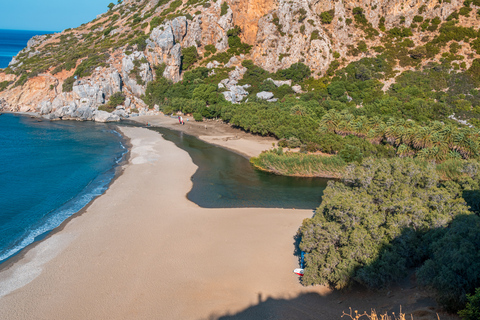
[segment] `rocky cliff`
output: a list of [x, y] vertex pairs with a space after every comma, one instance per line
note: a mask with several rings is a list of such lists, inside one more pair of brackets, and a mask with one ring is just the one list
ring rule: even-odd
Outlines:
[[[223, 70], [227, 73], [219, 85], [228, 101], [239, 102], [247, 95], [248, 84], [241, 86], [237, 85], [246, 70], [241, 64], [246, 59], [270, 72], [275, 72], [300, 62], [308, 66], [316, 78], [331, 74], [338, 68], [356, 60], [386, 52], [395, 65], [394, 70], [401, 71], [444, 58], [451, 41], [442, 44], [428, 42], [439, 38], [439, 26], [452, 19], [463, 28], [477, 32], [480, 1], [396, 0], [307, 0], [297, 1], [275, 0], [220, 0], [216, 1], [198, 0], [125, 0], [90, 23], [52, 35], [35, 36], [0, 75], [0, 110], [38, 112], [51, 119], [71, 119], [113, 121], [132, 115], [152, 112], [141, 99], [148, 83], [161, 76], [176, 82], [181, 81], [186, 69], [205, 65], [213, 74]], [[463, 68], [468, 68], [473, 60], [478, 57], [473, 37], [457, 39], [455, 54], [462, 54]], [[112, 105], [110, 97], [120, 91], [125, 98], [120, 105]], [[386, 86], [394, 80], [394, 72], [384, 78]], [[97, 109], [111, 111], [108, 116]]]

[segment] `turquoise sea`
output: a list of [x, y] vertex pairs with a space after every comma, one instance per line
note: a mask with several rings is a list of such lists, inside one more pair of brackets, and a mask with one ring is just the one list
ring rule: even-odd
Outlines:
[[[126, 151], [122, 144], [122, 137], [115, 131], [113, 126], [91, 123], [38, 121], [29, 117], [4, 114], [0, 116], [0, 263], [26, 246], [61, 224], [65, 219], [82, 208], [95, 197], [105, 191], [114, 174], [114, 167]], [[42, 31], [0, 30], [0, 68], [7, 67], [13, 56], [23, 49], [32, 36], [49, 33]]]
[[63, 121], [59, 122], [41, 121], [29, 117], [3, 113], [0, 118], [0, 262], [5, 260], [32, 242], [58, 226], [71, 215], [77, 212], [97, 196], [104, 192], [115, 174], [115, 167], [127, 151], [122, 143], [122, 138], [113, 125], [90, 122]]
[[[105, 191], [113, 178], [118, 164], [127, 153], [122, 136], [116, 130], [116, 124], [102, 124], [91, 122], [63, 121], [54, 122], [10, 114], [2, 114], [0, 118], [0, 264], [33, 242], [40, 239]], [[199, 168], [193, 177], [193, 187], [187, 198], [203, 207], [276, 207], [314, 209], [319, 205], [327, 181], [322, 179], [304, 179], [275, 176], [253, 170], [247, 159], [234, 153], [205, 143], [181, 133], [159, 128], [155, 130], [188, 152]], [[43, 32], [0, 30], [0, 68], [8, 66], [9, 60], [23, 48], [32, 36]]]

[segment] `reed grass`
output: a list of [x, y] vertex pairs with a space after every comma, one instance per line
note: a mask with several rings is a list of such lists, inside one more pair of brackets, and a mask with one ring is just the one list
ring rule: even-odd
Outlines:
[[347, 163], [341, 158], [337, 156], [324, 156], [313, 154], [307, 154], [291, 152], [283, 153], [269, 152], [265, 152], [256, 157], [251, 158], [250, 161], [256, 168], [260, 170], [274, 173], [279, 175], [309, 177], [340, 178], [344, 175], [347, 165]]

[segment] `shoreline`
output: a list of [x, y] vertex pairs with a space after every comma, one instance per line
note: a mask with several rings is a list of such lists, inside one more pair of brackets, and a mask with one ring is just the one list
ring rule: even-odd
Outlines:
[[46, 238], [30, 248], [7, 269], [0, 270], [0, 318], [11, 319], [248, 319], [336, 319], [350, 307], [360, 310], [396, 310], [399, 304], [404, 311], [417, 307], [418, 290], [406, 289], [400, 301], [393, 302], [389, 293], [371, 293], [355, 289], [350, 292], [336, 292], [322, 286], [303, 287], [292, 271], [298, 264], [293, 237], [304, 218], [312, 217], [312, 210], [242, 208], [236, 209], [202, 209], [185, 198], [192, 185], [190, 178], [197, 169], [188, 154], [163, 138], [157, 133], [144, 128], [122, 127], [121, 132], [131, 140], [128, 162], [106, 192], [93, 201], [78, 214], [66, 221]]
[[[148, 154], [152, 151], [140, 151], [143, 155], [132, 158], [132, 153], [137, 152], [136, 149], [145, 147], [137, 144], [138, 137], [133, 137], [134, 141], [130, 149], [128, 164], [124, 165], [120, 173], [110, 185], [110, 188], [101, 196], [96, 198], [80, 211], [78, 213], [64, 221], [61, 226], [57, 228], [42, 240], [31, 245], [18, 255], [5, 263], [9, 264], [0, 268], [0, 282], [4, 288], [10, 277], [14, 276], [16, 271], [20, 270], [25, 271], [25, 266], [33, 263], [37, 269], [39, 264], [34, 261], [43, 259], [37, 255], [40, 253], [44, 254], [47, 251], [45, 247], [53, 247], [53, 251], [47, 259], [41, 262], [40, 267], [46, 271], [51, 266], [58, 271], [58, 265], [53, 262], [74, 247], [70, 243], [75, 241], [86, 230], [82, 228], [75, 230], [76, 235], [72, 238], [66, 236], [71, 234], [72, 225], [80, 223], [80, 220], [89, 219], [94, 222], [95, 218], [89, 213], [93, 210], [97, 210], [96, 206], [106, 197], [116, 192], [111, 190], [117, 185], [120, 180], [125, 179], [124, 173], [134, 166], [147, 164], [152, 161], [157, 161], [156, 158], [160, 154]], [[10, 297], [15, 296], [22, 292], [28, 293], [35, 284], [39, 282], [44, 272], [42, 272], [19, 288], [5, 294], [5, 292], [0, 292], [0, 315], [10, 307], [16, 308], [18, 301], [12, 305], [8, 303], [5, 304], [5, 300], [9, 300]], [[191, 176], [196, 169], [187, 153], [180, 150], [171, 143], [166, 141], [157, 133], [146, 130], [142, 128], [133, 128], [133, 130], [149, 131], [147, 135], [154, 136], [155, 140], [163, 141], [163, 143], [172, 145], [171, 148], [176, 149], [177, 153], [184, 153], [183, 160], [188, 162], [189, 171], [183, 177]], [[203, 209], [188, 201], [185, 196], [191, 186], [189, 179], [183, 179], [182, 186], [188, 186], [180, 197], [183, 199], [183, 205], [190, 210], [209, 211], [216, 216], [221, 210], [215, 209]], [[228, 211], [292, 211], [293, 210], [274, 209], [270, 210], [260, 209], [250, 209], [232, 209]], [[65, 241], [66, 245], [55, 246], [56, 238], [63, 237]], [[127, 128], [120, 128], [121, 132], [132, 130]], [[304, 210], [308, 217], [312, 214], [308, 210]], [[290, 280], [296, 278], [288, 272]], [[5, 318], [14, 319], [11, 314]], [[40, 288], [44, 289], [45, 284], [41, 284]], [[297, 210], [292, 212], [298, 213], [302, 210]], [[294, 262], [295, 260], [292, 249], [292, 256]], [[173, 318], [182, 319], [182, 316]], [[215, 272], [215, 276], [218, 276], [218, 272]], [[107, 232], [103, 229], [101, 233]], [[17, 293], [14, 295], [10, 294], [13, 292]], [[293, 283], [298, 283], [294, 279]], [[131, 139], [131, 136], [125, 135]], [[13, 313], [17, 314], [18, 310]], [[67, 318], [71, 318], [70, 314]], [[51, 242], [55, 243], [52, 246]], [[273, 214], [271, 212], [267, 215]], [[292, 266], [294, 268], [295, 262]]]
[[[43, 241], [54, 235], [56, 233], [62, 231], [66, 224], [71, 220], [83, 214], [94, 201], [105, 193], [115, 181], [118, 177], [122, 175], [125, 165], [127, 165], [130, 158], [131, 143], [130, 138], [119, 132], [118, 133], [122, 136], [120, 142], [126, 150], [120, 161], [112, 165], [110, 170], [114, 170], [113, 176], [105, 187], [105, 191], [101, 194], [94, 197], [85, 205], [81, 209], [74, 213], [64, 220], [56, 227], [37, 236], [33, 241], [33, 242], [24, 247], [0, 263], [0, 273], [13, 265], [25, 257], [25, 254]], [[11, 113], [23, 116], [35, 116], [34, 114], [26, 113]], [[119, 128], [116, 129], [120, 132]], [[101, 174], [107, 173], [105, 172]]]
[[144, 125], [150, 127], [161, 127], [182, 132], [195, 137], [207, 143], [224, 148], [243, 156], [248, 159], [259, 155], [262, 151], [270, 149], [279, 141], [272, 137], [268, 137], [252, 134], [231, 126], [225, 123], [221, 120], [212, 120], [201, 122], [195, 122], [192, 116], [183, 116], [185, 125], [180, 125], [177, 118], [161, 114], [163, 115], [139, 116], [126, 119], [126, 121]]

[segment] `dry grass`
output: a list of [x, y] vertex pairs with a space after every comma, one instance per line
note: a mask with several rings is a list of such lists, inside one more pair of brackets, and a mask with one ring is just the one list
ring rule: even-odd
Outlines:
[[[350, 312], [348, 313], [343, 312], [342, 317], [348, 317], [353, 320], [407, 320], [406, 315], [400, 311], [401, 312], [397, 315], [396, 316], [394, 312], [389, 316], [388, 313], [381, 314], [377, 314], [377, 313], [373, 308], [370, 313], [365, 312], [361, 313], [360, 314], [357, 310], [353, 311], [349, 307]], [[413, 316], [411, 314], [409, 320], [414, 320]], [[437, 319], [440, 320], [440, 318], [437, 313]]]

